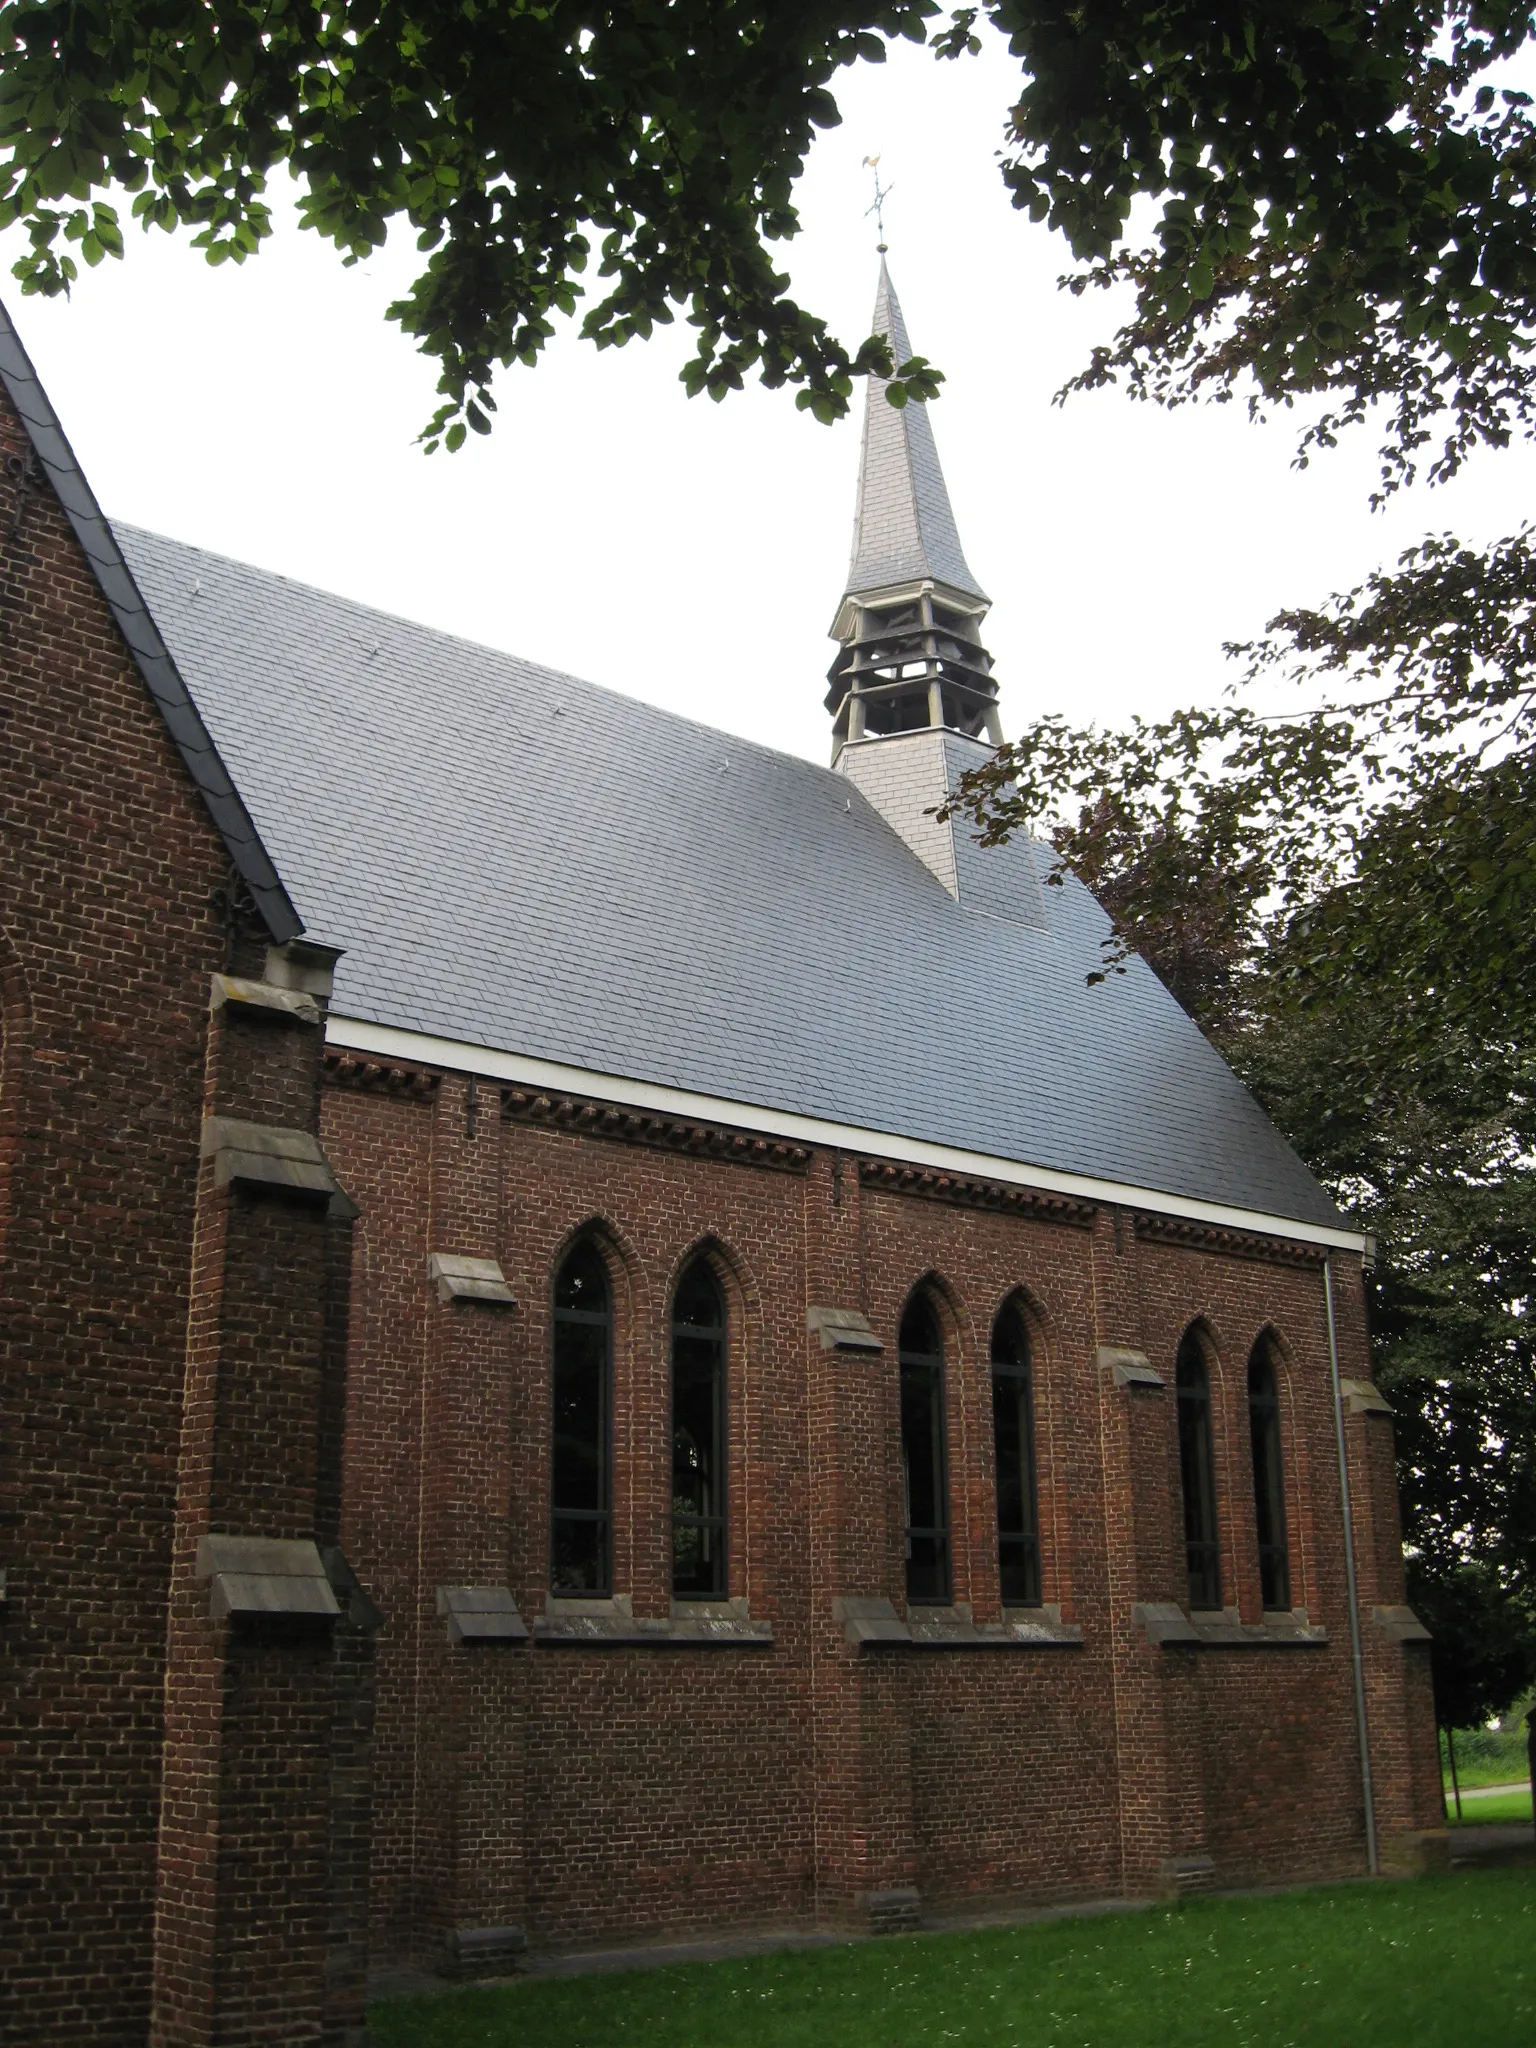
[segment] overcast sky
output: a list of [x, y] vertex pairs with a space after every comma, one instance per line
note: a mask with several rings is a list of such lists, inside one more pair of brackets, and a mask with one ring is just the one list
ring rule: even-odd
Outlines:
[[[565, 332], [537, 370], [502, 374], [494, 436], [428, 459], [413, 442], [434, 406], [432, 369], [381, 315], [412, 274], [409, 235], [364, 269], [346, 271], [329, 245], [290, 226], [245, 267], [210, 270], [183, 241], [129, 230], [127, 259], [86, 274], [69, 302], [6, 299], [107, 513], [547, 663], [813, 759], [827, 756], [826, 635], [847, 570], [859, 442], [858, 417], [828, 430], [794, 409], [792, 394], [751, 389], [718, 405], [686, 398], [676, 378], [691, 329], [602, 354]], [[948, 374], [932, 418], [968, 561], [995, 603], [988, 626], [1009, 734], [1044, 709], [1102, 720], [1215, 696], [1228, 676], [1221, 641], [1253, 634], [1272, 611], [1354, 582], [1430, 528], [1490, 539], [1524, 523], [1533, 469], [1527, 449], [1483, 458], [1462, 481], [1370, 514], [1374, 440], [1368, 429], [1344, 450], [1294, 471], [1295, 416], [1255, 429], [1239, 406], [1164, 414], [1107, 391], [1054, 408], [1051, 396], [1113, 326], [1109, 302], [1060, 295], [1061, 244], [1010, 209], [994, 158], [1016, 70], [996, 38], [982, 58], [950, 66], [907, 46], [841, 82], [844, 125], [819, 141], [799, 195], [807, 230], [782, 256], [803, 299], [854, 345], [868, 331], [878, 266], [864, 155], [881, 153], [892, 271], [914, 346]]]

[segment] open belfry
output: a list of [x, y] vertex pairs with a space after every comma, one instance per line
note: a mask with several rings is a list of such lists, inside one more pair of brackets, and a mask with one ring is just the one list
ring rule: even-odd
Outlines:
[[[506, 1975], [534, 1954], [780, 1930], [896, 1931], [967, 1913], [1412, 1868], [1445, 1853], [1425, 1632], [1405, 1604], [1390, 1413], [1370, 1381], [1362, 1266], [1368, 1248], [1146, 966], [1091, 986], [1108, 920], [1041, 843], [986, 849], [937, 810], [1003, 735], [982, 590], [963, 553], [926, 410], [869, 383], [851, 571], [835, 616], [828, 769], [103, 516], [9, 322], [0, 315], [0, 996], [0, 1521], [5, 2015], [19, 2043], [362, 2043], [369, 1966]], [[883, 263], [875, 319], [900, 363], [911, 351]]]

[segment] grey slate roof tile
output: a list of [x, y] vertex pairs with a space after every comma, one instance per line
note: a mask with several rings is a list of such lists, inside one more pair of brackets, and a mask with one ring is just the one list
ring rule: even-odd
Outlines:
[[[1328, 1198], [1146, 967], [1089, 989], [1107, 920], [1081, 885], [1043, 891], [1044, 922], [1018, 923], [958, 904], [846, 778], [602, 689], [134, 528], [116, 528], [123, 555], [312, 937], [343, 947], [334, 1003], [340, 1015], [1200, 1200], [1328, 1225], [1339, 1220]], [[1016, 844], [1000, 866], [1037, 891], [1036, 848]]]
[[[886, 400], [887, 381], [870, 377], [867, 385], [859, 486], [847, 594], [864, 594], [914, 581], [935, 579], [985, 602], [985, 595], [966, 563], [942, 471], [927, 404], [913, 402], [898, 410]], [[913, 354], [898, 301], [882, 256], [872, 331], [890, 340], [898, 367]]]

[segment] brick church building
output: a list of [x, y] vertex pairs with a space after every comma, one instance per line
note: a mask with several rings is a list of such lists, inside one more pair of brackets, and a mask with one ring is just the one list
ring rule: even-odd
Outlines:
[[[1425, 1636], [1404, 1601], [1390, 1418], [1370, 1381], [1361, 1262], [1368, 1249], [1148, 969], [1090, 988], [1106, 918], [1036, 843], [986, 852], [934, 810], [1000, 734], [983, 593], [963, 554], [925, 411], [869, 393], [852, 564], [835, 623], [826, 769], [103, 516], [9, 322], [0, 317], [0, 1520], [4, 2026], [28, 2044], [360, 2043], [369, 1960], [501, 1974], [530, 1951], [781, 1929], [899, 1930], [947, 1914], [1414, 1867], [1444, 1848]], [[876, 321], [909, 352], [883, 269]]]

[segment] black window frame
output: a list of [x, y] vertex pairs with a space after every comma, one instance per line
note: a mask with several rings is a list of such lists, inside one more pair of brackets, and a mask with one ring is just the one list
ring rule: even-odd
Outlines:
[[1259, 1559], [1262, 1608], [1268, 1612], [1289, 1612], [1292, 1606], [1292, 1597], [1285, 1495], [1283, 1432], [1276, 1348], [1273, 1338], [1266, 1332], [1253, 1347], [1248, 1363], [1248, 1398], [1254, 1491], [1255, 1533]]
[[1181, 1342], [1176, 1363], [1176, 1392], [1180, 1473], [1189, 1604], [1191, 1612], [1218, 1612], [1222, 1610], [1222, 1581], [1211, 1380], [1205, 1346], [1199, 1335], [1191, 1330]]
[[[943, 1322], [931, 1297], [921, 1288], [906, 1302], [899, 1327], [898, 1354], [906, 1598], [909, 1605], [949, 1606], [953, 1600], [952, 1526], [950, 1514]], [[920, 1409], [926, 1412], [930, 1467], [928, 1477], [938, 1518], [932, 1525], [912, 1523], [911, 1450], [907, 1423]], [[925, 1349], [909, 1341], [919, 1314], [926, 1316], [933, 1346]]]
[[[550, 1591], [555, 1598], [604, 1599], [613, 1596], [613, 1371], [614, 1337], [613, 1286], [607, 1262], [593, 1238], [582, 1238], [569, 1248], [556, 1271], [552, 1302], [550, 1504]], [[602, 1332], [602, 1354], [599, 1371], [599, 1426], [597, 1436], [597, 1507], [563, 1507], [557, 1498], [559, 1467], [558, 1440], [562, 1339], [564, 1333], [595, 1330]], [[560, 1537], [562, 1527], [595, 1525], [598, 1533], [596, 1583], [587, 1585], [562, 1583], [563, 1564]], [[603, 1281], [603, 1307], [596, 1311], [560, 1305], [560, 1297], [567, 1273], [578, 1259], [590, 1260]]]
[[[994, 1471], [998, 1532], [999, 1584], [1003, 1606], [1040, 1607], [1043, 1603], [1043, 1588], [1034, 1407], [1033, 1346], [1027, 1317], [1017, 1297], [1009, 1297], [994, 1319], [990, 1345], [994, 1443]], [[1018, 1502], [1018, 1527], [1005, 1527], [1005, 1507], [1016, 1497]], [[1013, 1356], [1007, 1356], [1010, 1336], [1015, 1339]]]
[[[725, 1291], [708, 1257], [700, 1253], [683, 1271], [674, 1290], [670, 1350], [672, 1478], [671, 1565], [672, 1598], [676, 1600], [725, 1601], [729, 1596], [729, 1414], [729, 1314]], [[712, 1348], [708, 1460], [714, 1471], [715, 1511], [706, 1514], [678, 1509], [678, 1428], [677, 1424], [679, 1349], [683, 1345]], [[701, 1532], [704, 1539], [701, 1547], [708, 1570], [708, 1583], [679, 1585], [679, 1529]], [[700, 1276], [706, 1278], [717, 1310], [716, 1320], [710, 1324], [684, 1323], [677, 1315], [679, 1301]]]

